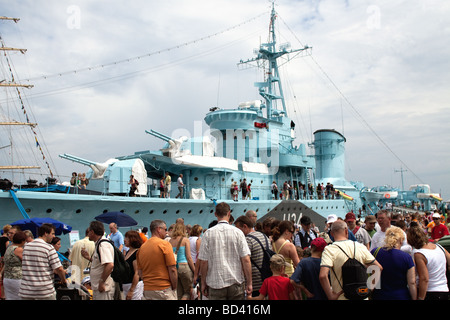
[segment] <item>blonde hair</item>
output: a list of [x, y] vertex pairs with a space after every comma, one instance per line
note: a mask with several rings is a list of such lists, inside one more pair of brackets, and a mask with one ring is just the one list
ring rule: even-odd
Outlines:
[[180, 223], [176, 223], [173, 229], [172, 236], [174, 238], [180, 236], [186, 237], [186, 232], [185, 225]]
[[403, 230], [400, 228], [395, 226], [391, 226], [386, 230], [385, 235], [385, 243], [383, 247], [389, 250], [395, 248], [398, 242], [402, 243], [404, 241], [405, 237]]

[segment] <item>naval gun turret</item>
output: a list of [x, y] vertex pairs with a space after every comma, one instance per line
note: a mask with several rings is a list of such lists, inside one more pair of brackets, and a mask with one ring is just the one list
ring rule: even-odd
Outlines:
[[129, 193], [130, 188], [129, 181], [130, 175], [133, 175], [135, 179], [137, 179], [139, 183], [138, 190], [134, 193], [137, 195], [143, 196], [147, 195], [147, 173], [143, 161], [140, 159], [128, 159], [126, 160], [110, 159], [105, 162], [101, 163], [88, 160], [72, 155], [66, 153], [59, 155], [60, 157], [89, 167], [90, 168], [87, 172], [86, 177], [89, 180], [88, 189], [106, 194], [124, 195]]
[[183, 136], [178, 139], [173, 138], [163, 134], [155, 130], [151, 129], [149, 130], [151, 131], [145, 130], [146, 134], [147, 133], [162, 140], [168, 142], [161, 150], [164, 156], [172, 158], [180, 157], [180, 156], [192, 154], [191, 153], [189, 148], [186, 149], [182, 148], [182, 144], [187, 141], [189, 141], [187, 137]]
[[76, 156], [65, 153], [66, 154], [58, 155], [62, 158], [84, 165], [88, 166], [92, 169], [93, 173], [92, 177], [89, 178], [94, 179], [99, 179], [103, 178], [103, 176], [106, 170], [110, 164], [119, 160], [113, 159], [111, 159], [104, 163], [99, 163], [81, 158]]

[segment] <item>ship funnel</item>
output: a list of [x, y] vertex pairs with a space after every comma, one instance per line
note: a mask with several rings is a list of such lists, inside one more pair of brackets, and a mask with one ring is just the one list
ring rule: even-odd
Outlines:
[[345, 145], [346, 139], [342, 134], [332, 129], [325, 129], [321, 130], [317, 130], [314, 134], [314, 140], [313, 145], [315, 149], [316, 169], [316, 179], [319, 181], [333, 178], [333, 180], [345, 180]]

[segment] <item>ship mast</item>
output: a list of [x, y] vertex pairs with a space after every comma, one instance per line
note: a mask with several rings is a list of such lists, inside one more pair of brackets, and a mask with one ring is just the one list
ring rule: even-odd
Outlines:
[[[6, 82], [6, 80], [0, 80], [0, 87], [12, 87], [17, 89], [20, 88], [32, 88], [34, 85], [27, 85], [14, 82], [14, 76], [11, 82]], [[33, 128], [38, 124], [34, 123], [27, 122], [9, 121], [3, 121], [5, 122], [0, 122], [0, 126], [29, 126]], [[34, 166], [12, 165], [6, 166], [0, 166], [0, 170], [13, 170], [34, 169], [40, 169], [40, 166]], [[0, 36], [1, 44], [0, 51], [6, 52], [7, 51], [18, 51], [25, 55], [27, 49], [7, 47], [6, 48], [3, 42], [3, 38], [2, 40]], [[21, 19], [17, 18], [13, 18], [2, 16], [0, 16], [0, 20], [6, 20], [13, 21], [16, 23]], [[0, 148], [11, 147], [11, 145], [2, 147]]]
[[[244, 61], [241, 60], [240, 64], [245, 64], [257, 61], [264, 60], [268, 61], [268, 70], [266, 73], [266, 78], [264, 82], [256, 82], [255, 86], [259, 88], [259, 93], [265, 100], [267, 112], [267, 118], [271, 119], [278, 117], [282, 114], [286, 115], [286, 107], [280, 75], [278, 66], [277, 59], [286, 54], [305, 51], [311, 48], [306, 45], [304, 48], [292, 50], [287, 50], [288, 46], [287, 45], [281, 46], [277, 50], [276, 41], [276, 36], [275, 23], [277, 16], [274, 2], [272, 2], [272, 7], [269, 30], [269, 42], [261, 44], [257, 57]], [[282, 110], [278, 110], [277, 106], [277, 100], [281, 100]]]

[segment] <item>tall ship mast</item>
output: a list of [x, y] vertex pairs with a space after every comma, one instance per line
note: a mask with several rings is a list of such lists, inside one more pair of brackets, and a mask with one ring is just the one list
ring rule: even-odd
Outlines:
[[[5, 79], [0, 79], [0, 88], [5, 88], [5, 90], [12, 90], [17, 94], [23, 110], [22, 114], [25, 115], [26, 121], [22, 121], [8, 118], [7, 116], [0, 118], [0, 128], [15, 127], [28, 127], [36, 134], [34, 130], [37, 125], [36, 123], [31, 122], [27, 115], [21, 93], [21, 89], [30, 89], [34, 86], [30, 84], [24, 84], [16, 82], [16, 79], [13, 72], [8, 54], [10, 52], [18, 52], [25, 54], [27, 50], [22, 48], [7, 47], [4, 42], [3, 38], [0, 37], [1, 44], [0, 51], [4, 59], [6, 66], [4, 73]], [[7, 170], [19, 170], [40, 169], [40, 166], [32, 165], [17, 165], [13, 163], [6, 165], [3, 162], [0, 166], [0, 171]], [[10, 154], [13, 155], [15, 146], [13, 143], [13, 137], [11, 136], [9, 140], [9, 144], [4, 145], [0, 145], [0, 149], [11, 149]], [[11, 21], [18, 23], [21, 19], [2, 16], [1, 15], [0, 20]], [[12, 161], [16, 160], [13, 157]]]

